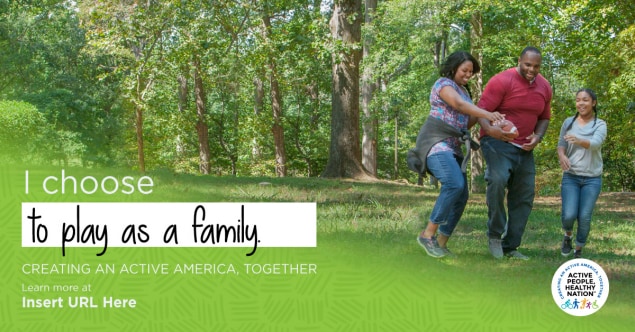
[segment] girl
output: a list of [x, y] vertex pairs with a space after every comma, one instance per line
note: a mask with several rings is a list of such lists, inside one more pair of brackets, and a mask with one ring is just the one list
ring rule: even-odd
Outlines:
[[601, 147], [607, 135], [607, 127], [605, 121], [597, 118], [597, 96], [592, 90], [585, 88], [576, 92], [576, 115], [568, 118], [564, 121], [561, 129], [557, 148], [560, 165], [564, 172], [561, 185], [562, 211], [561, 218], [564, 235], [561, 248], [561, 255], [569, 256], [573, 248], [572, 239], [572, 233], [575, 220], [578, 220], [574, 254], [574, 258], [580, 258], [590, 230], [592, 213], [601, 190], [602, 180], [603, 162], [601, 154]]

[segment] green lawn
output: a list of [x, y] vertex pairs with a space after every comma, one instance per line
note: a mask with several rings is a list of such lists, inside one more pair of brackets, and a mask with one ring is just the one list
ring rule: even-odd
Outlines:
[[[588, 317], [570, 316], [558, 308], [551, 295], [551, 280], [558, 267], [568, 260], [559, 253], [561, 237], [558, 197], [537, 197], [520, 250], [532, 258], [528, 261], [493, 259], [487, 249], [486, 227], [487, 213], [483, 194], [472, 194], [467, 209], [448, 245], [457, 256], [438, 259], [428, 257], [414, 240], [427, 220], [438, 193], [437, 189], [387, 181], [365, 182], [320, 179], [193, 176], [160, 172], [149, 173], [155, 184], [151, 195], [75, 195], [37, 196], [40, 179], [60, 171], [30, 169], [30, 194], [17, 199], [40, 201], [263, 202], [317, 202], [317, 248], [260, 248], [254, 256], [246, 258], [243, 249], [200, 249], [112, 248], [102, 257], [94, 257], [94, 249], [73, 249], [70, 257], [60, 258], [57, 250], [19, 248], [17, 223], [10, 227], [3, 242], [16, 244], [5, 249], [19, 265], [37, 256], [42, 261], [72, 261], [124, 263], [202, 262], [267, 263], [275, 262], [318, 263], [318, 274], [311, 276], [216, 276], [202, 283], [200, 277], [147, 278], [91, 276], [97, 291], [137, 296], [147, 309], [122, 312], [121, 319], [135, 320], [135, 329], [146, 329], [145, 320], [162, 318], [174, 324], [191, 324], [191, 330], [199, 330], [200, 325], [213, 324], [220, 329], [309, 330], [419, 331], [423, 328], [452, 331], [566, 331], [630, 331], [635, 321], [635, 196], [631, 193], [604, 193], [598, 203], [584, 257], [600, 264], [609, 277], [610, 289], [608, 300], [602, 309]], [[106, 174], [117, 176], [117, 172], [80, 169], [66, 170], [77, 176]], [[10, 187], [5, 186], [5, 193], [22, 192], [25, 184], [20, 180]], [[195, 310], [184, 310], [191, 305], [202, 306], [216, 313], [210, 316]], [[94, 318], [89, 315], [71, 320], [76, 323], [94, 324]], [[5, 174], [6, 179], [21, 179], [23, 170], [15, 174]], [[29, 316], [29, 312], [17, 311], [16, 322]], [[18, 274], [10, 277], [18, 284], [26, 279]], [[41, 318], [56, 320], [58, 316]]]
[[[319, 179], [293, 178], [271, 179], [245, 178], [225, 178], [178, 176], [167, 184], [177, 192], [207, 191], [213, 199], [237, 201], [306, 201], [318, 203], [318, 245], [328, 245], [340, 249], [343, 255], [349, 255], [353, 261], [363, 255], [372, 264], [388, 265], [413, 271], [436, 269], [433, 273], [442, 280], [444, 271], [457, 275], [479, 276], [464, 282], [481, 282], [505, 289], [513, 288], [516, 296], [524, 294], [530, 297], [538, 292], [545, 293], [556, 269], [569, 259], [560, 255], [562, 235], [560, 220], [560, 197], [536, 197], [520, 250], [532, 258], [528, 261], [496, 260], [491, 257], [487, 249], [486, 227], [487, 215], [484, 194], [472, 194], [463, 217], [448, 245], [457, 256], [435, 260], [427, 256], [415, 241], [415, 237], [424, 225], [438, 194], [438, 189], [385, 181], [373, 183]], [[635, 304], [635, 193], [603, 193], [598, 201], [588, 242], [583, 256], [600, 264], [607, 274], [611, 283], [609, 303], [617, 303], [616, 312], [631, 311]]]

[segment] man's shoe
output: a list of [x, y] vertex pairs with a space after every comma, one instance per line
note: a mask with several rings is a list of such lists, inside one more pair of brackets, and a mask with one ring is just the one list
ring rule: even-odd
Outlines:
[[423, 247], [428, 255], [435, 258], [439, 258], [445, 256], [446, 254], [442, 251], [437, 242], [435, 237], [429, 238], [424, 238], [418, 235], [417, 240], [417, 241], [421, 247]]
[[501, 259], [504, 255], [502, 247], [502, 240], [500, 239], [489, 239], [489, 241], [488, 245], [490, 253], [497, 259]]
[[581, 255], [582, 250], [581, 249], [579, 250], [575, 250], [574, 254], [574, 258], [579, 258], [583, 257]]
[[572, 247], [572, 238], [568, 236], [565, 235], [563, 240], [561, 248], [561, 252], [562, 256], [566, 256], [570, 255], [573, 248]]
[[523, 260], [529, 260], [529, 257], [523, 254], [516, 250], [513, 250], [506, 253], [505, 254], [506, 257], [513, 258]]

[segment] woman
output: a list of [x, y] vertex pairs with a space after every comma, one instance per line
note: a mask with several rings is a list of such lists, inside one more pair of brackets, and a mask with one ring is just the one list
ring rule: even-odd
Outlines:
[[607, 135], [607, 127], [605, 122], [597, 117], [597, 96], [592, 90], [584, 88], [576, 92], [576, 115], [568, 118], [563, 122], [558, 143], [558, 157], [563, 173], [561, 187], [562, 209], [561, 220], [564, 233], [561, 249], [562, 256], [568, 256], [572, 250], [572, 233], [575, 220], [578, 220], [574, 258], [580, 258], [582, 250], [586, 243], [590, 228], [592, 213], [601, 190], [602, 180], [603, 162], [601, 154], [601, 147]]
[[[448, 137], [438, 141], [432, 142], [428, 152], [425, 156], [425, 169], [441, 182], [440, 192], [426, 227], [418, 236], [417, 241], [431, 257], [442, 257], [451, 253], [447, 248], [447, 243], [462, 214], [468, 199], [467, 177], [461, 168], [463, 157], [460, 138], [456, 137]], [[440, 78], [436, 81], [431, 91], [430, 98], [431, 110], [427, 122], [441, 120], [443, 124], [453, 127], [459, 131], [466, 131], [475, 124], [478, 117], [485, 118], [492, 122], [501, 120], [505, 117], [496, 111], [492, 113], [479, 108], [473, 104], [467, 85], [470, 78], [480, 71], [480, 66], [472, 55], [464, 51], [457, 51], [448, 56], [440, 70]], [[429, 137], [436, 133], [429, 133]], [[435, 128], [439, 126], [428, 126]]]

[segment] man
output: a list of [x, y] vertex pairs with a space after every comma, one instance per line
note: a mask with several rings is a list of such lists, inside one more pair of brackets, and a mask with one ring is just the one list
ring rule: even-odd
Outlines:
[[[552, 89], [548, 81], [539, 74], [541, 63], [541, 53], [537, 48], [529, 46], [523, 50], [518, 60], [518, 66], [504, 71], [492, 77], [486, 86], [478, 106], [491, 112], [497, 111], [502, 114], [516, 126], [518, 133], [507, 132], [483, 118], [479, 119], [481, 130], [481, 146], [486, 163], [485, 179], [487, 183], [488, 227], [489, 249], [492, 255], [498, 259], [504, 256], [525, 260], [530, 259], [518, 251], [527, 221], [533, 206], [535, 191], [535, 168], [533, 150], [542, 139], [548, 127], [551, 114], [550, 105], [552, 97]], [[505, 204], [505, 196], [507, 188], [507, 214]]]

